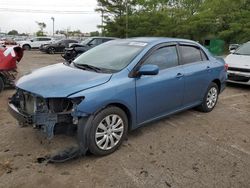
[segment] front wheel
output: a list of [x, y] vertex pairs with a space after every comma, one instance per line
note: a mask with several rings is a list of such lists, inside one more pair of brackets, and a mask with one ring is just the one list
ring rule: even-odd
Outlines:
[[213, 110], [217, 103], [218, 99], [219, 91], [218, 87], [216, 83], [212, 82], [209, 86], [207, 91], [203, 99], [203, 100], [202, 104], [198, 107], [199, 110], [203, 112], [211, 112]]
[[100, 112], [94, 117], [90, 131], [89, 140], [89, 148], [90, 152], [96, 155], [107, 155], [113, 152], [119, 147], [126, 136], [127, 135], [128, 125], [128, 121], [127, 116], [124, 111], [119, 108], [114, 106], [111, 106], [106, 108]]

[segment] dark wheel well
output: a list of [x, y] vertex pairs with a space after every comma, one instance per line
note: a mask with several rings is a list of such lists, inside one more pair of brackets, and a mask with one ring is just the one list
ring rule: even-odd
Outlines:
[[220, 93], [221, 90], [221, 83], [219, 79], [216, 79], [211, 82], [215, 83], [218, 87]]
[[5, 84], [5, 79], [4, 75], [1, 74], [1, 71], [0, 73], [0, 77], [3, 81]]
[[126, 113], [128, 120], [128, 130], [131, 130], [132, 120], [132, 116], [130, 111], [125, 105], [118, 103], [112, 103], [108, 105], [105, 107], [111, 106], [115, 106], [121, 109]]
[[4, 88], [5, 82], [0, 73], [0, 94], [1, 92]]
[[25, 44], [21, 47], [24, 48], [26, 46], [28, 46], [31, 50], [31, 46], [29, 44]]

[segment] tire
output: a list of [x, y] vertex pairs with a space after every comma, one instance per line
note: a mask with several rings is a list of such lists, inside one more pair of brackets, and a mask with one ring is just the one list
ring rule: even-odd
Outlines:
[[202, 105], [198, 106], [198, 110], [204, 112], [211, 112], [214, 108], [216, 105], [218, 100], [219, 92], [218, 85], [216, 83], [212, 82], [209, 86], [203, 99]]
[[0, 94], [2, 92], [5, 86], [4, 87], [4, 82], [2, 78], [0, 76]]
[[55, 54], [55, 50], [56, 52], [55, 48], [51, 47], [48, 49], [48, 53], [51, 54]]
[[25, 46], [24, 44], [22, 48], [25, 50], [31, 50], [31, 46], [27, 44], [25, 44]]
[[101, 111], [93, 118], [92, 125], [89, 132], [89, 140], [88, 147], [89, 151], [95, 155], [104, 156], [102, 155], [107, 155], [112, 153], [120, 146], [124, 139], [127, 135], [128, 127], [128, 120], [127, 116], [124, 111], [119, 108], [114, 106], [111, 106], [106, 108]]

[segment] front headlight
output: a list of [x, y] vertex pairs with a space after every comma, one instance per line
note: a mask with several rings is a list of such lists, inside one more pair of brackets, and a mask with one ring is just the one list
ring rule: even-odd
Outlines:
[[72, 111], [73, 107], [73, 104], [71, 100], [66, 98], [57, 98], [53, 99], [49, 99], [48, 103], [49, 107], [49, 110], [53, 113], [58, 113]]

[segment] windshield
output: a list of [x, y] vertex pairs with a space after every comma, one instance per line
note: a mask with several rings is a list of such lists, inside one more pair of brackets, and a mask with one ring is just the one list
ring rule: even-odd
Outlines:
[[80, 43], [83, 45], [87, 45], [92, 39], [93, 38], [88, 38], [84, 40]]
[[64, 40], [60, 40], [53, 42], [56, 44], [60, 44], [64, 42]]
[[241, 55], [250, 55], [250, 43], [246, 43], [240, 47], [236, 50], [234, 54]]
[[90, 65], [90, 66], [98, 68], [102, 70], [108, 70], [112, 72], [117, 72], [121, 70], [127, 66], [142, 50], [147, 44], [147, 43], [136, 42], [122, 41], [111, 41], [98, 46], [84, 53], [76, 59], [75, 58], [74, 63], [77, 65]]

